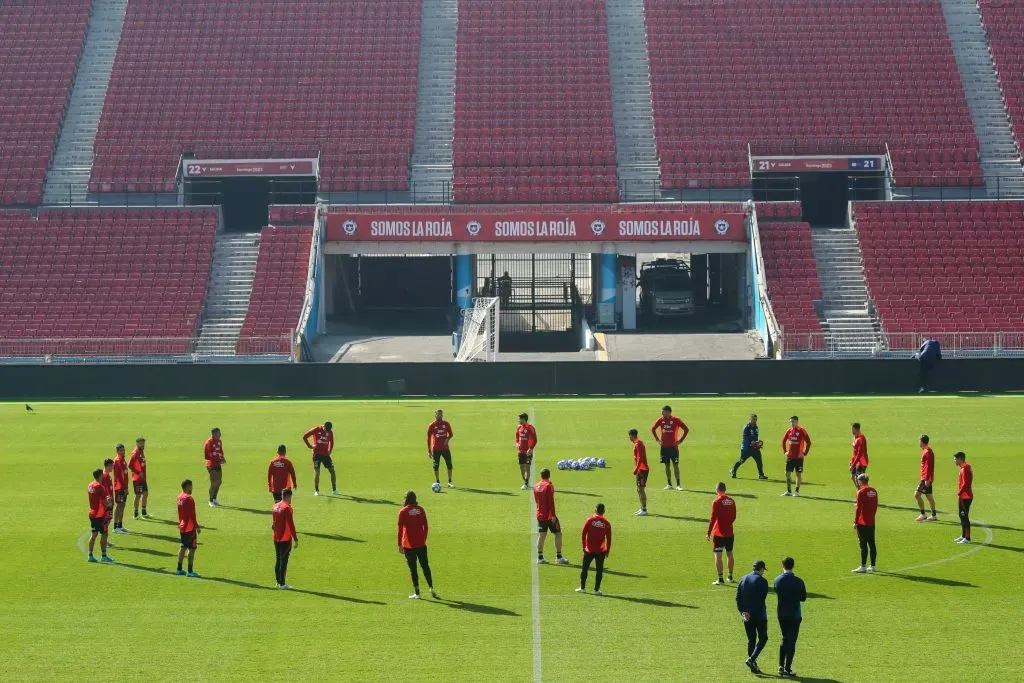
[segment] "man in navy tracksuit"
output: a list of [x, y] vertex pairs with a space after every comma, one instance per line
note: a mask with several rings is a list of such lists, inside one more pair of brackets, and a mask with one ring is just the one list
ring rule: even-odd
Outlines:
[[759, 439], [759, 430], [757, 424], [757, 414], [752, 414], [749, 421], [744, 427], [742, 434], [740, 457], [738, 461], [734, 464], [730, 472], [732, 478], [736, 478], [738, 469], [748, 458], [753, 458], [758, 470], [758, 478], [762, 480], [768, 479], [763, 470], [763, 465], [761, 455], [761, 449], [762, 443]]
[[941, 348], [939, 341], [932, 339], [928, 339], [922, 345], [914, 357], [919, 362], [919, 393], [923, 393], [926, 389], [928, 375], [941, 359], [942, 361]]
[[783, 573], [774, 579], [774, 589], [778, 599], [777, 613], [782, 639], [779, 652], [779, 676], [784, 677], [796, 677], [791, 668], [802, 619], [801, 603], [806, 600], [807, 594], [804, 582], [792, 572], [795, 564], [793, 557], [787, 557], [782, 560]]
[[764, 560], [758, 560], [753, 565], [753, 571], [742, 578], [737, 586], [736, 597], [737, 607], [742, 616], [747, 637], [747, 647], [748, 657], [744, 664], [755, 674], [762, 673], [756, 663], [757, 658], [766, 645], [768, 641], [766, 600], [769, 589], [768, 581], [763, 576], [766, 566]]

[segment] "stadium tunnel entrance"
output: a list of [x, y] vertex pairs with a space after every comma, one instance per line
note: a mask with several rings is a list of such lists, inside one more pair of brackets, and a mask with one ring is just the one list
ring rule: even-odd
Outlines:
[[[840, 167], [821, 170], [802, 170], [787, 178], [775, 172], [756, 172], [752, 174], [752, 188], [754, 200], [760, 202], [800, 201], [802, 210], [802, 220], [812, 225], [825, 227], [842, 226], [846, 224], [849, 201], [872, 201], [885, 199], [885, 174], [881, 167], [881, 159], [868, 158], [832, 160], [805, 160], [800, 165], [806, 168], [818, 165]], [[850, 167], [868, 165], [879, 170], [850, 170]], [[787, 164], [796, 165], [792, 160]]]
[[[270, 204], [315, 204], [317, 189], [316, 177], [298, 179], [293, 177], [258, 176], [254, 177], [235, 177], [186, 179], [184, 183], [184, 205], [208, 205], [215, 196], [215, 202], [221, 204], [225, 228], [229, 232], [256, 232], [266, 225]], [[281, 191], [283, 186], [288, 187], [287, 192]]]

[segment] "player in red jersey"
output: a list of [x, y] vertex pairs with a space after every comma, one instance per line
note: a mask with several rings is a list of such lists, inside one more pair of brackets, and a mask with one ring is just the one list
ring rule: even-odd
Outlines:
[[521, 475], [523, 482], [521, 490], [530, 490], [529, 482], [534, 451], [538, 441], [536, 429], [529, 421], [529, 417], [525, 412], [518, 415], [519, 421], [515, 434], [515, 438]]
[[[106, 514], [105, 523], [108, 527], [113, 518], [114, 506], [114, 485], [112, 475], [114, 459], [106, 458], [103, 464], [103, 474], [101, 477], [101, 481], [107, 494], [107, 498], [105, 502]], [[114, 545], [108, 541], [108, 546]]]
[[[785, 433], [781, 442], [783, 451], [787, 458], [786, 469], [786, 479], [787, 491], [782, 496], [799, 495], [802, 478], [804, 459], [809, 453], [811, 445], [811, 440], [808, 433], [799, 423], [798, 417], [794, 415], [790, 418], [791, 426]], [[792, 488], [791, 473], [796, 472], [796, 488], [794, 494]]]
[[733, 557], [734, 537], [733, 526], [737, 512], [735, 501], [730, 496], [726, 495], [726, 486], [724, 482], [718, 482], [716, 489], [717, 495], [712, 504], [711, 513], [705, 539], [713, 542], [713, 551], [717, 578], [712, 585], [725, 585], [726, 581], [723, 578], [723, 566], [722, 553], [726, 553], [728, 570], [728, 581], [733, 583], [734, 555]]
[[107, 547], [108, 533], [106, 507], [108, 499], [108, 494], [104, 485], [101, 481], [104, 471], [96, 468], [93, 472], [94, 481], [89, 484], [87, 489], [89, 504], [89, 518], [91, 533], [88, 545], [88, 562], [98, 562], [94, 556], [94, 547], [98, 535], [100, 537], [101, 561], [109, 563], [115, 561], [107, 555]]
[[421, 568], [432, 597], [437, 598], [438, 596], [433, 586], [431, 569], [429, 565], [427, 549], [428, 524], [426, 512], [418, 503], [415, 492], [410, 490], [406, 494], [404, 504], [398, 515], [398, 552], [405, 556], [410, 573], [414, 591], [408, 598], [413, 599], [419, 599], [420, 595], [419, 578], [417, 571], [417, 562]]
[[139, 437], [128, 461], [128, 467], [132, 474], [133, 489], [135, 494], [134, 503], [134, 518], [138, 520], [140, 503], [143, 517], [148, 517], [147, 508], [148, 495], [147, 466], [144, 450], [146, 443], [145, 438]]
[[[867, 474], [859, 474], [858, 479], [859, 487], [856, 499], [854, 522], [854, 527], [857, 532], [860, 547], [861, 563], [859, 567], [854, 569], [852, 573], [874, 573], [877, 556], [875, 541], [875, 520], [878, 507], [878, 498], [877, 491], [869, 485], [869, 478]], [[869, 554], [870, 552], [870, 563], [868, 564]]]
[[296, 472], [292, 463], [286, 456], [287, 450], [285, 444], [280, 444], [277, 449], [277, 456], [270, 461], [267, 474], [268, 488], [275, 502], [280, 502], [283, 498], [283, 491], [297, 488]]
[[[922, 450], [921, 457], [920, 480], [915, 493], [915, 497], [921, 512], [915, 521], [937, 521], [937, 514], [933, 494], [933, 488], [935, 457], [934, 453], [929, 445], [930, 439], [928, 435], [922, 435], [919, 440], [919, 446]], [[930, 506], [931, 514], [926, 516], [922, 495], [926, 497]]]
[[275, 570], [275, 576], [277, 587], [284, 590], [290, 590], [291, 586], [286, 583], [286, 576], [288, 563], [293, 545], [296, 550], [299, 546], [299, 541], [293, 517], [293, 509], [291, 504], [293, 491], [287, 488], [281, 492], [281, 500], [274, 505], [272, 511], [272, 526], [276, 557]]
[[556, 558], [556, 564], [568, 564], [569, 562], [562, 554], [562, 532], [555, 508], [555, 490], [553, 485], [550, 481], [550, 470], [545, 468], [540, 472], [541, 480], [533, 488], [536, 505], [536, 517], [538, 525], [538, 542], [537, 547], [539, 564], [547, 564], [543, 551], [548, 531], [555, 535]]
[[[201, 529], [197, 519], [195, 502], [192, 495], [193, 482], [187, 478], [181, 483], [182, 492], [177, 499], [177, 506], [179, 522], [179, 530], [181, 545], [178, 552], [176, 574], [191, 577], [200, 577], [193, 569], [195, 552], [197, 547], [197, 540]], [[183, 562], [187, 552], [188, 558], [188, 568], [187, 572], [183, 570]]]
[[215, 426], [211, 431], [211, 436], [204, 442], [204, 458], [210, 481], [209, 496], [209, 507], [219, 507], [218, 493], [222, 483], [222, 466], [226, 463], [221, 436], [221, 430]]
[[637, 429], [630, 429], [629, 434], [630, 440], [633, 444], [634, 467], [633, 474], [636, 480], [637, 491], [641, 508], [634, 514], [637, 516], [647, 516], [647, 502], [646, 487], [649, 475], [649, 466], [647, 460], [645, 443], [639, 439], [639, 433]]
[[[320, 469], [322, 464], [329, 471], [331, 478], [333, 495], [340, 495], [337, 486], [337, 477], [332, 458], [334, 445], [333, 424], [328, 421], [320, 425], [312, 428], [303, 435], [303, 440], [306, 446], [313, 451], [314, 485], [314, 495], [319, 496]], [[313, 440], [312, 445], [310, 441], [311, 436]]]
[[856, 489], [860, 489], [857, 477], [866, 472], [869, 463], [866, 436], [862, 433], [860, 423], [854, 422], [851, 426], [851, 430], [853, 435], [852, 448], [852, 455], [849, 467], [852, 481]]
[[583, 527], [581, 537], [583, 549], [583, 556], [580, 580], [580, 587], [575, 590], [583, 594], [586, 590], [587, 577], [591, 563], [596, 563], [596, 573], [594, 589], [594, 595], [599, 596], [603, 595], [601, 588], [604, 570], [604, 562], [610, 553], [612, 542], [612, 525], [604, 516], [606, 506], [602, 503], [598, 503], [595, 507], [594, 514], [587, 519]]
[[129, 471], [125, 455], [125, 445], [118, 443], [115, 448], [115, 456], [112, 469], [113, 475], [114, 499], [114, 513], [113, 522], [114, 526], [113, 533], [118, 534], [129, 533], [123, 526], [123, 518], [129, 487]]
[[432, 459], [435, 482], [440, 484], [439, 474], [440, 460], [444, 458], [446, 466], [448, 479], [447, 487], [453, 488], [452, 475], [453, 470], [451, 453], [449, 443], [454, 434], [450, 423], [444, 419], [443, 410], [435, 410], [435, 419], [427, 426], [427, 456]]
[[973, 469], [966, 461], [967, 457], [964, 452], [956, 452], [954, 456], [954, 462], [959, 467], [958, 484], [958, 507], [962, 530], [962, 535], [953, 541], [959, 544], [971, 544], [971, 525], [969, 517], [970, 508], [974, 498], [973, 493]]
[[651, 429], [652, 436], [661, 444], [660, 459], [662, 464], [664, 464], [667, 481], [666, 490], [672, 489], [672, 483], [670, 465], [674, 470], [676, 481], [676, 490], [682, 491], [680, 475], [679, 458], [679, 446], [685, 439], [690, 431], [687, 425], [679, 418], [673, 415], [671, 407], [667, 405], [662, 408], [662, 415], [656, 421]]

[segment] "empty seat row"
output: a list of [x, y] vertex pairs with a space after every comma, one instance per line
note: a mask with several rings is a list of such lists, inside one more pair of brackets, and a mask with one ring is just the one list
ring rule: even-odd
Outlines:
[[[785, 348], [790, 351], [814, 350], [810, 348], [803, 348], [808, 333], [815, 334], [823, 331], [812, 301], [822, 299], [822, 294], [812, 245], [811, 228], [808, 223], [780, 221], [761, 223], [759, 231], [762, 255], [765, 266], [764, 275], [773, 312], [783, 332]], [[805, 335], [804, 340], [799, 339], [801, 334]]]

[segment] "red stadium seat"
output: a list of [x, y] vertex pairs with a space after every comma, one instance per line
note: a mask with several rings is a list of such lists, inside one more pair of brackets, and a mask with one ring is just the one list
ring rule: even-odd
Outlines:
[[802, 222], [759, 222], [759, 232], [769, 298], [777, 320], [783, 330], [783, 335], [797, 335], [801, 333], [821, 333], [823, 331], [812, 302], [823, 298], [813, 250], [810, 225]]

